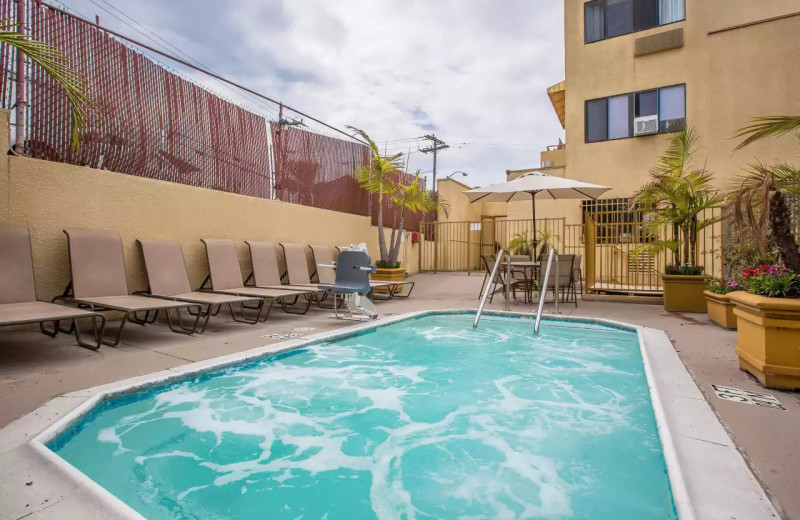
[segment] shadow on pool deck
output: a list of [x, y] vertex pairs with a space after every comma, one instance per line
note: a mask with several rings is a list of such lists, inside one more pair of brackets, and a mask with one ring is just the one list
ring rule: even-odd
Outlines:
[[[75, 346], [74, 338], [64, 335], [51, 339], [34, 332], [0, 332], [0, 427], [5, 425], [61, 394], [281, 341], [280, 334], [307, 334], [349, 326], [353, 323], [334, 319], [331, 311], [315, 308], [306, 316], [287, 315], [275, 309], [266, 324], [252, 325], [235, 323], [226, 315], [211, 320], [206, 334], [189, 337], [171, 333], [164, 324], [141, 327], [129, 324], [119, 347], [103, 347], [96, 353]], [[796, 491], [800, 476], [800, 393], [765, 390], [777, 397], [786, 411], [720, 400], [714, 393], [711, 384], [730, 386], [746, 390], [765, 391], [753, 378], [739, 370], [735, 353], [736, 334], [711, 325], [705, 315], [668, 313], [656, 305], [585, 301], [561, 306], [561, 314], [605, 318], [666, 330], [687, 368], [758, 476], [789, 519], [800, 520], [800, 494]], [[385, 315], [432, 309], [477, 308], [482, 275], [448, 274], [419, 274], [411, 278], [418, 283], [410, 299], [378, 303], [378, 311]], [[532, 305], [513, 302], [510, 310], [531, 311]], [[499, 294], [487, 308], [503, 309], [503, 298]]]

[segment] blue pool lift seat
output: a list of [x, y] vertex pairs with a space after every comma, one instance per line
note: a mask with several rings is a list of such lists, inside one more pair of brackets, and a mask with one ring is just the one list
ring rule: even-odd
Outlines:
[[[341, 250], [335, 265], [326, 267], [334, 267], [336, 274], [334, 285], [319, 285], [319, 288], [327, 291], [334, 296], [334, 314], [339, 319], [378, 319], [378, 313], [372, 302], [366, 296], [372, 289], [370, 285], [370, 274], [375, 272], [376, 268], [372, 263], [370, 256], [365, 250]], [[340, 304], [339, 300], [340, 296], [346, 305], [347, 311], [345, 315], [340, 315], [339, 310]]]

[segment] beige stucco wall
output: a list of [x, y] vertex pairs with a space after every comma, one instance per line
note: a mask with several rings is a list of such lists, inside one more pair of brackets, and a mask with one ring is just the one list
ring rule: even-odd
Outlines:
[[[374, 260], [378, 260], [377, 230], [366, 217], [171, 183], [100, 170], [14, 156], [5, 156], [0, 159], [0, 226], [25, 226], [31, 230], [37, 288], [39, 299], [49, 299], [63, 291], [69, 279], [69, 266], [64, 228], [80, 228], [117, 232], [122, 236], [130, 290], [146, 289], [146, 276], [135, 240], [141, 238], [178, 240], [182, 244], [192, 284], [198, 286], [207, 274], [207, 265], [200, 237], [231, 238], [238, 243], [241, 268], [245, 274], [250, 272], [249, 254], [243, 240], [283, 241], [307, 244], [343, 245], [365, 241]], [[419, 246], [409, 242], [404, 243], [402, 260], [411, 274], [419, 269]]]
[[472, 188], [452, 179], [441, 179], [437, 184], [437, 191], [441, 201], [447, 205], [447, 211], [439, 210], [439, 222], [479, 221], [485, 217], [493, 217], [506, 216], [506, 203], [488, 202], [470, 203], [464, 192]]
[[[723, 186], [757, 158], [765, 162], [780, 160], [800, 162], [800, 147], [793, 136], [762, 142], [734, 154], [736, 142], [731, 136], [753, 116], [800, 113], [800, 97], [796, 87], [800, 81], [800, 15], [715, 34], [710, 33], [723, 28], [800, 11], [800, 2], [785, 0], [687, 0], [686, 21], [586, 45], [583, 30], [583, 0], [565, 0], [567, 176], [613, 187], [606, 197], [627, 196], [646, 181], [648, 172], [666, 146], [666, 136], [660, 135], [593, 143], [584, 143], [584, 102], [590, 99], [686, 82], [687, 94], [687, 120], [699, 133], [701, 140], [700, 160], [708, 159], [707, 168], [716, 174], [716, 184]], [[639, 57], [633, 57], [634, 40], [639, 37], [683, 26], [685, 33], [685, 47]]]

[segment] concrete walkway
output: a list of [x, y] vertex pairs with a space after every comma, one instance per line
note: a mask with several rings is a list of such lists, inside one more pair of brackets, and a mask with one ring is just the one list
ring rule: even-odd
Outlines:
[[[226, 317], [213, 318], [205, 335], [189, 337], [171, 333], [163, 324], [141, 327], [129, 324], [119, 347], [103, 347], [96, 353], [75, 346], [74, 338], [62, 335], [53, 340], [35, 332], [0, 332], [0, 426], [4, 426], [60, 394], [281, 341], [289, 334], [307, 334], [352, 325], [333, 318], [331, 311], [314, 309], [306, 316], [286, 315], [276, 308], [266, 324], [254, 326], [235, 323]], [[656, 305], [586, 301], [575, 308], [573, 304], [561, 304], [562, 314], [606, 318], [666, 330], [676, 349], [706, 398], [721, 419], [756, 474], [787, 519], [800, 520], [800, 394], [766, 390], [777, 397], [786, 410], [779, 410], [721, 400], [714, 393], [711, 384], [724, 385], [746, 390], [765, 391], [755, 380], [739, 370], [734, 352], [736, 334], [711, 325], [705, 315], [668, 313]], [[421, 274], [411, 278], [418, 283], [410, 299], [378, 303], [379, 311], [386, 316], [417, 310], [463, 308], [476, 308], [483, 275], [452, 274]], [[532, 306], [514, 302], [511, 310], [530, 311]], [[498, 295], [490, 308], [503, 309], [502, 298]]]

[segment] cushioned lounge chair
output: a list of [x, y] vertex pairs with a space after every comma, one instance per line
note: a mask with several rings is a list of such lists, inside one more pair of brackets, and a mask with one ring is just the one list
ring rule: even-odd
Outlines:
[[[55, 337], [59, 331], [67, 332], [74, 331], [78, 345], [94, 350], [100, 348], [105, 326], [105, 316], [98, 312], [94, 312], [37, 300], [34, 276], [31, 244], [29, 232], [26, 228], [0, 228], [0, 326], [8, 326], [35, 323], [39, 324], [41, 332], [51, 337]], [[94, 341], [84, 341], [76, 320], [84, 318], [92, 319]], [[60, 321], [71, 321], [71, 328], [67, 330], [60, 329]], [[46, 328], [45, 323], [53, 322], [52, 330]]]
[[[268, 317], [274, 302], [279, 303], [284, 311], [293, 314], [304, 314], [308, 312], [314, 291], [309, 289], [278, 289], [253, 286], [245, 286], [242, 282], [242, 275], [235, 243], [231, 240], [225, 239], [209, 239], [205, 238], [201, 241], [205, 244], [209, 267], [209, 277], [205, 280], [210, 282], [212, 291], [218, 293], [260, 298], [267, 304], [265, 313], [261, 321], [265, 321]], [[293, 307], [300, 298], [307, 296], [307, 305], [303, 308], [297, 309]]]
[[[150, 294], [160, 298], [199, 304], [204, 306], [200, 317], [202, 324], [198, 332], [203, 333], [211, 316], [216, 316], [223, 306], [228, 306], [232, 317], [235, 321], [255, 324], [264, 301], [260, 298], [246, 297], [217, 293], [208, 292], [192, 291], [180, 243], [174, 241], [137, 239], [142, 250], [148, 279]], [[245, 311], [245, 304], [254, 305], [257, 311], [255, 318], [248, 318]], [[237, 315], [234, 306], [238, 306], [240, 317]]]
[[[130, 321], [140, 325], [154, 322], [159, 311], [165, 311], [170, 329], [174, 332], [184, 334], [192, 334], [196, 331], [200, 315], [200, 305], [129, 293], [121, 239], [118, 234], [83, 230], [63, 230], [68, 239], [71, 279], [64, 293], [54, 299], [74, 304], [81, 308], [88, 308], [93, 311], [118, 311], [124, 314], [114, 337], [110, 339], [103, 337], [102, 341], [104, 345], [115, 346], [119, 343], [125, 324]], [[189, 320], [190, 325], [184, 325], [181, 310], [191, 310], [197, 313], [194, 320]], [[176, 313], [177, 323], [173, 323], [172, 312]], [[140, 312], [145, 313], [143, 318], [138, 317]]]

